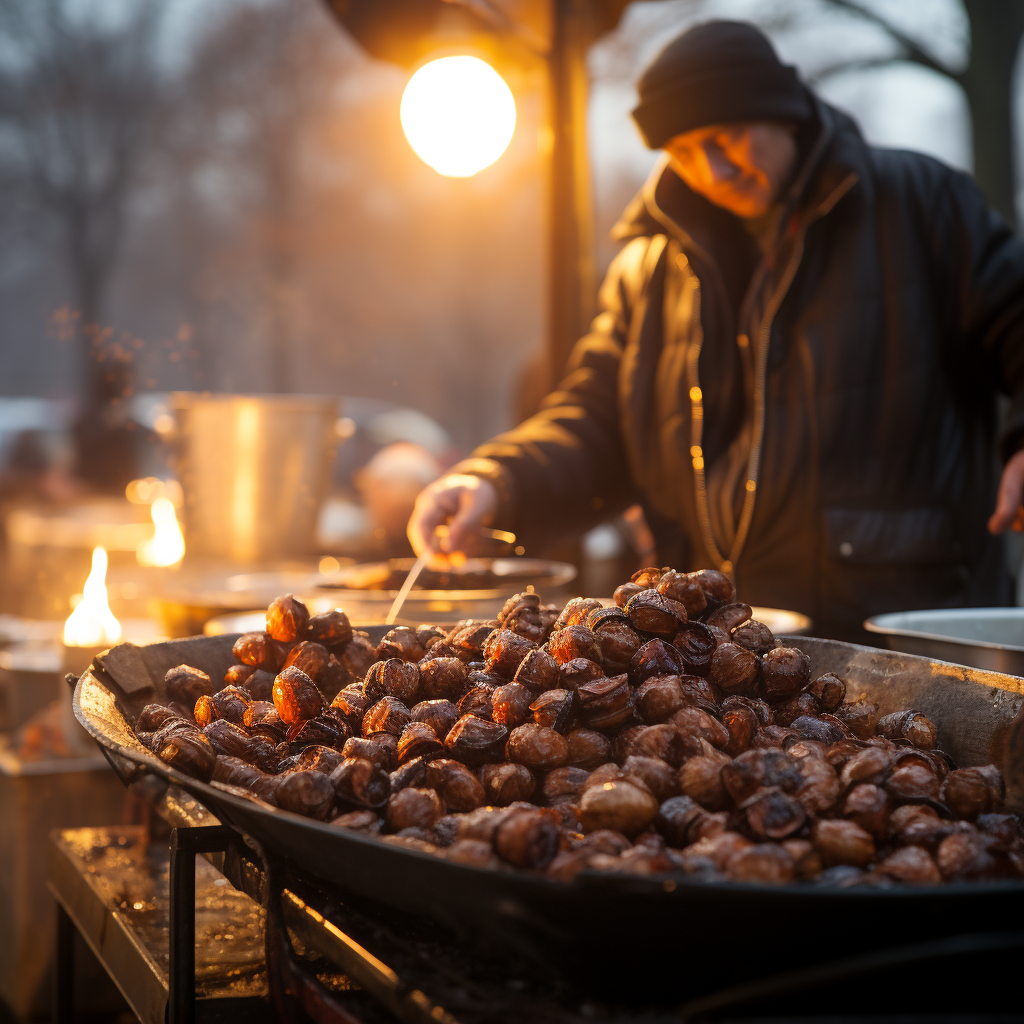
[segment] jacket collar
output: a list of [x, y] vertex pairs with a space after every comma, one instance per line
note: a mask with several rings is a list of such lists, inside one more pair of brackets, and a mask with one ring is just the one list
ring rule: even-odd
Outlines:
[[[804, 139], [804, 156], [796, 176], [787, 193], [787, 215], [810, 216], [825, 212], [863, 176], [867, 161], [866, 144], [852, 119], [809, 92], [816, 116], [816, 123], [809, 140]], [[668, 156], [664, 154], [612, 230], [612, 238], [620, 240], [666, 232], [679, 238], [682, 243], [707, 248], [710, 238], [732, 235], [742, 228], [737, 218], [711, 203], [687, 187], [669, 165]]]

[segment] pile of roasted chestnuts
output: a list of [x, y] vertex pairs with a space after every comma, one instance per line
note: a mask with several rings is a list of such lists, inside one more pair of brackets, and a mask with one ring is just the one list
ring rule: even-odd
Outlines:
[[166, 673], [167, 704], [147, 705], [134, 725], [139, 738], [165, 762], [192, 776], [239, 789], [271, 805], [467, 865], [535, 870], [566, 881], [582, 870], [677, 875], [773, 884], [801, 881], [839, 885], [927, 884], [1024, 876], [1024, 830], [1017, 816], [1002, 812], [1005, 782], [996, 766], [958, 768], [937, 746], [936, 727], [914, 709], [887, 715], [832, 673], [812, 679], [806, 654], [781, 645], [719, 571], [640, 570], [615, 592], [615, 607], [578, 597], [559, 611], [531, 591], [509, 598], [495, 621], [463, 621], [448, 631], [431, 625], [393, 628], [375, 647], [338, 609], [314, 616], [291, 594], [269, 606], [266, 631], [240, 636], [223, 682], [185, 664]]

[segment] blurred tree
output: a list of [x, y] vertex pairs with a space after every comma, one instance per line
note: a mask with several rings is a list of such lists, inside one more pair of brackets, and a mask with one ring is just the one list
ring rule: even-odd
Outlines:
[[203, 38], [188, 68], [175, 129], [175, 145], [190, 173], [198, 179], [212, 167], [231, 180], [231, 197], [224, 200], [244, 212], [250, 243], [258, 251], [256, 313], [264, 328], [268, 361], [266, 378], [272, 391], [289, 392], [297, 387], [294, 363], [301, 318], [301, 260], [300, 213], [308, 168], [304, 166], [309, 140], [324, 121], [339, 74], [339, 37], [323, 34], [323, 15], [315, 5], [275, 2], [255, 6], [231, 6]]
[[131, 392], [131, 352], [112, 342], [110, 329], [104, 325], [104, 309], [143, 164], [157, 128], [161, 101], [155, 52], [161, 14], [160, 0], [133, 0], [119, 20], [67, 0], [0, 0], [0, 43], [9, 54], [0, 71], [0, 115], [11, 143], [3, 148], [4, 176], [17, 182], [21, 200], [49, 218], [56, 227], [59, 244], [71, 285], [74, 324], [80, 344], [81, 409], [76, 427], [79, 475], [101, 489], [119, 489], [133, 475], [131, 439], [124, 402]]
[[[878, 10], [856, 0], [826, 0], [833, 6], [849, 12], [884, 29], [901, 48], [901, 58], [921, 65], [958, 83], [964, 91], [970, 111], [973, 129], [974, 175], [989, 201], [1013, 226], [1017, 221], [1015, 205], [1014, 142], [1012, 99], [1015, 63], [1024, 35], [1024, 2], [1020, 0], [963, 0], [970, 28], [970, 57], [966, 67], [958, 69], [938, 59]], [[888, 61], [875, 59], [840, 63], [818, 73], [817, 78], [858, 66], [877, 65]]]

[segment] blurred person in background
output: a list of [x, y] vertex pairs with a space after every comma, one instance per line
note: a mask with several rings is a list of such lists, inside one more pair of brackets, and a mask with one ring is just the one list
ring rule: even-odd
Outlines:
[[[734, 577], [741, 601], [802, 611], [815, 619], [817, 634], [861, 640], [863, 618], [886, 610], [1008, 604], [1011, 586], [999, 535], [1011, 525], [1021, 504], [1024, 465], [1024, 245], [988, 206], [972, 178], [921, 154], [869, 147], [850, 118], [822, 101], [780, 62], [767, 38], [750, 24], [719, 21], [693, 27], [668, 45], [641, 76], [634, 118], [647, 144], [665, 154], [614, 230], [624, 246], [607, 273], [591, 332], [576, 345], [564, 379], [533, 418], [485, 444], [420, 494], [407, 531], [416, 552], [432, 547], [441, 563], [454, 551], [472, 552], [483, 523], [514, 531], [527, 548], [585, 528], [639, 500], [655, 538], [659, 563], [687, 570], [715, 566]], [[1002, 389], [1012, 405], [997, 445], [995, 397]], [[441, 540], [434, 530], [446, 521], [451, 528]]]
[[394, 442], [381, 449], [360, 469], [354, 474], [354, 482], [368, 514], [374, 538], [372, 547], [390, 558], [409, 554], [406, 527], [412, 513], [417, 496], [423, 488], [441, 475], [443, 467], [436, 457], [423, 445], [407, 442]]

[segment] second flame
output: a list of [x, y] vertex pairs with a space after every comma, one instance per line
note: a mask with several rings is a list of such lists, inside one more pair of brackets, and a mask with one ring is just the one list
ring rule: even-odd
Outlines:
[[139, 545], [136, 553], [137, 561], [144, 566], [166, 567], [175, 565], [181, 561], [185, 552], [185, 542], [177, 520], [173, 503], [166, 497], [157, 497], [151, 505], [151, 514], [155, 528], [153, 537]]

